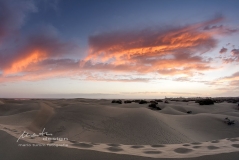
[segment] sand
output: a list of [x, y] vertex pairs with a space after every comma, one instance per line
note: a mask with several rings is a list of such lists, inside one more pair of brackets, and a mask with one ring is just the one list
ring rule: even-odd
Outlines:
[[[1, 142], [0, 159], [22, 159], [18, 155], [26, 155], [26, 157], [35, 157], [50, 159], [64, 159], [63, 153], [75, 159], [130, 159], [178, 158], [207, 159], [234, 159], [239, 156], [239, 111], [235, 109], [236, 104], [228, 103], [224, 102], [208, 106], [201, 106], [193, 102], [170, 102], [169, 104], [161, 103], [158, 105], [162, 110], [152, 110], [148, 108], [146, 104], [128, 103], [130, 104], [112, 104], [110, 100], [74, 99], [42, 100], [10, 100], [5, 100], [0, 106], [0, 136]], [[25, 131], [32, 134], [41, 132], [43, 128], [54, 137], [66, 138], [62, 141], [57, 140], [43, 140], [43, 137], [28, 137], [16, 142], [20, 135]], [[225, 117], [235, 120], [237, 124], [230, 126], [223, 122]], [[46, 145], [51, 144], [51, 146], [32, 147], [34, 146], [23, 147], [18, 144], [39, 144]], [[15, 155], [3, 151], [5, 145]], [[186, 114], [190, 110], [193, 114]], [[63, 147], [55, 147], [60, 145]]]

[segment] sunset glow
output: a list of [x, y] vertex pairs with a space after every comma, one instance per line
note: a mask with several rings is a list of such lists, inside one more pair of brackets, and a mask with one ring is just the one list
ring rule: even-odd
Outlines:
[[[130, 93], [131, 97], [137, 97], [144, 96], [139, 93], [149, 93], [148, 97], [178, 96], [184, 90], [184, 96], [238, 96], [239, 92], [239, 47], [238, 43], [239, 31], [237, 16], [239, 3], [235, 1], [226, 1], [216, 0], [211, 2], [205, 1], [154, 1], [137, 1], [107, 2], [94, 2], [94, 6], [103, 6], [96, 9], [92, 8], [92, 2], [73, 1], [69, 3], [63, 1], [55, 2], [36, 2], [31, 0], [14, 2], [14, 4], [9, 1], [0, 1], [0, 6], [5, 6], [0, 11], [0, 17], [6, 17], [1, 21], [0, 28], [0, 97], [40, 97], [61, 97], [75, 95], [84, 95], [89, 98], [96, 93], [100, 98], [115, 97], [124, 97]], [[25, 86], [31, 86], [30, 90], [25, 90]], [[200, 9], [204, 7], [204, 12]], [[178, 86], [183, 86], [183, 89]]]
[[21, 59], [17, 60], [16, 61], [12, 63], [10, 68], [4, 70], [4, 74], [12, 74], [22, 72], [30, 65], [38, 62], [41, 61], [46, 58], [46, 54], [43, 52], [39, 52], [41, 51], [36, 50], [25, 57]]

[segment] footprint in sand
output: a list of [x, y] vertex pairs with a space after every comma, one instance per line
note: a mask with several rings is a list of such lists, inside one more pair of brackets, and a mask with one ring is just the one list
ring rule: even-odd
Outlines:
[[239, 140], [235, 138], [230, 138], [232, 139], [228, 139], [232, 142], [234, 142], [239, 141]]
[[196, 148], [201, 148], [201, 146], [193, 146], [193, 148], [198, 149]]
[[161, 147], [165, 147], [165, 145], [151, 145], [151, 147], [157, 148]]
[[101, 145], [99, 143], [95, 143], [91, 142], [92, 145]]
[[199, 145], [203, 143], [198, 142], [194, 142], [190, 144], [196, 145]]
[[209, 146], [207, 147], [210, 151], [211, 150], [219, 149], [219, 147], [213, 146]]
[[148, 154], [159, 154], [163, 152], [159, 151], [146, 151], [143, 153]]
[[93, 145], [85, 143], [76, 143], [72, 145], [83, 148], [89, 148], [93, 147]]
[[121, 145], [119, 144], [107, 144], [108, 146], [115, 147], [119, 147]]
[[69, 142], [73, 143], [77, 143], [77, 141], [75, 140], [69, 140]]
[[212, 143], [219, 143], [221, 141], [217, 140], [213, 140], [213, 141], [210, 142]]
[[136, 149], [140, 148], [144, 148], [144, 146], [140, 145], [134, 145], [130, 147]]
[[232, 144], [233, 147], [238, 148], [239, 148], [239, 144]]
[[111, 147], [107, 148], [107, 149], [112, 152], [116, 152], [123, 151], [123, 149], [119, 147]]
[[193, 151], [192, 149], [184, 148], [178, 148], [174, 150], [176, 153], [184, 154], [189, 153]]

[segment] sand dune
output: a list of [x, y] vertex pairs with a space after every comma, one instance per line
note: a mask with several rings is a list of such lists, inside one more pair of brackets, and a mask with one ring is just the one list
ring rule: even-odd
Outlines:
[[0, 100], [0, 105], [3, 104], [4, 104], [4, 102]]
[[[59, 100], [33, 100], [19, 101], [9, 100], [0, 106], [0, 129], [8, 133], [17, 138], [25, 131], [39, 133], [44, 128], [55, 137], [66, 137], [68, 140], [64, 143], [68, 144], [67, 148], [84, 149], [102, 152], [133, 155], [155, 158], [165, 158], [169, 157], [174, 158], [196, 157], [204, 155], [216, 155], [221, 153], [238, 152], [239, 139], [237, 138], [239, 134], [239, 113], [232, 104], [226, 103], [217, 104], [210, 106], [201, 106], [193, 102], [170, 102], [169, 104], [161, 103], [159, 105], [162, 110], [152, 110], [148, 108], [148, 104], [139, 104], [135, 103], [125, 104], [112, 104], [110, 100], [68, 99], [61, 99]], [[25, 138], [26, 142], [43, 144], [47, 143], [39, 137], [35, 138]], [[231, 126], [227, 125], [223, 121], [225, 117], [235, 120], [236, 124]], [[50, 142], [55, 144], [64, 142]], [[193, 111], [190, 115], [187, 111]], [[233, 137], [235, 141], [232, 141]]]
[[32, 110], [34, 111], [30, 111], [22, 112], [17, 114], [6, 116], [0, 116], [0, 124], [3, 124], [17, 126], [24, 126], [24, 127], [30, 124], [33, 120], [38, 112], [39, 111]]
[[36, 132], [40, 132], [45, 126], [50, 119], [53, 115], [54, 113], [54, 109], [48, 105], [42, 102], [41, 104], [40, 102], [40, 105], [41, 107], [36, 116], [32, 122], [27, 128], [31, 131]]

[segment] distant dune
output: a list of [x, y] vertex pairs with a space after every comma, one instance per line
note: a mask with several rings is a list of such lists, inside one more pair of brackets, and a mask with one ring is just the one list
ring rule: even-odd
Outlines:
[[4, 104], [4, 102], [0, 100], [0, 105], [3, 104]]
[[[0, 129], [8, 133], [17, 139], [24, 131], [31, 133], [39, 133], [45, 128], [46, 132], [51, 133], [53, 137], [66, 138], [62, 141], [56, 140], [43, 140], [43, 137], [30, 137], [21, 139], [21, 143], [58, 145], [64, 144], [64, 150], [56, 148], [52, 149], [55, 152], [62, 152], [71, 153], [74, 148], [80, 152], [87, 152], [97, 154], [101, 152], [116, 156], [121, 155], [130, 156], [125, 158], [132, 159], [132, 155], [136, 159], [140, 157], [145, 158], [194, 158], [203, 156], [212, 155], [212, 157], [206, 157], [209, 159], [219, 158], [218, 154], [227, 153], [226, 157], [230, 159], [238, 156], [239, 148], [239, 111], [234, 107], [238, 104], [224, 102], [211, 105], [200, 105], [194, 101], [186, 102], [181, 102], [169, 101], [169, 103], [158, 102], [157, 106], [162, 110], [153, 110], [148, 107], [148, 103], [144, 104], [134, 103], [111, 103], [111, 100], [74, 99], [42, 100], [9, 100], [0, 101]], [[228, 125], [223, 121], [226, 117], [235, 121], [235, 125]], [[17, 146], [20, 143], [11, 143], [5, 140], [4, 145], [11, 147]], [[0, 138], [7, 137], [4, 132], [0, 132]], [[41, 147], [38, 152], [43, 151], [45, 147]], [[17, 159], [17, 157], [11, 156], [11, 159]], [[33, 154], [26, 151], [26, 154]], [[26, 146], [24, 150], [29, 150]], [[0, 159], [2, 154], [0, 150]], [[88, 151], [80, 151], [81, 150], [90, 150]]]

